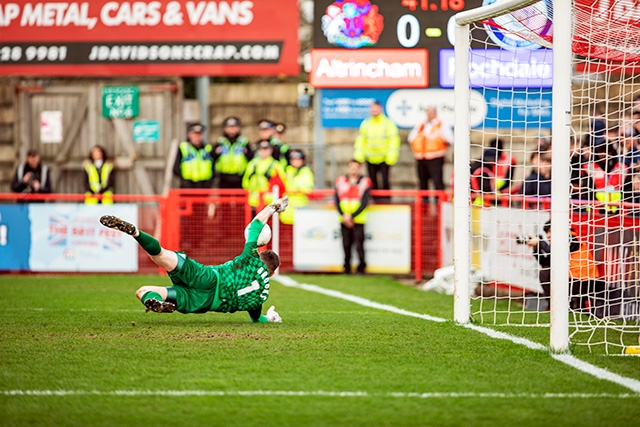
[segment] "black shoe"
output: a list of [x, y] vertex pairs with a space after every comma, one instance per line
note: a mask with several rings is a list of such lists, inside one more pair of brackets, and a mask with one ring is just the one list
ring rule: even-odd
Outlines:
[[134, 225], [119, 218], [114, 216], [109, 215], [105, 215], [100, 218], [100, 223], [106, 227], [116, 229], [120, 231], [133, 236], [136, 233], [137, 229]]
[[163, 301], [159, 301], [153, 298], [145, 300], [144, 304], [146, 308], [145, 312], [151, 311], [159, 313], [170, 313], [175, 311], [176, 307], [174, 303]]

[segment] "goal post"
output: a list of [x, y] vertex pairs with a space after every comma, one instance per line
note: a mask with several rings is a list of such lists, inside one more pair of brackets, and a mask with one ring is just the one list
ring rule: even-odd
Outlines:
[[[554, 31], [553, 36], [553, 77], [552, 100], [552, 141], [557, 142], [553, 148], [552, 169], [551, 236], [569, 236], [570, 230], [569, 210], [570, 206], [570, 147], [571, 125], [571, 64], [572, 52], [571, 48], [572, 32], [572, 2], [564, 0], [553, 0]], [[569, 238], [554, 239], [551, 251], [550, 345], [551, 350], [555, 352], [567, 352], [569, 348], [569, 282]]]
[[[470, 131], [469, 106], [469, 53], [470, 49], [469, 26], [472, 23], [509, 14], [538, 2], [540, 0], [508, 0], [456, 14], [456, 31], [455, 56], [456, 64], [467, 64], [467, 66], [457, 66], [454, 85], [456, 107], [454, 168], [456, 172], [454, 190], [454, 261], [455, 271], [454, 318], [456, 322], [467, 323], [470, 319], [470, 251], [469, 244], [471, 212], [469, 185], [470, 175], [469, 135]], [[553, 115], [552, 136], [554, 140], [567, 141], [566, 145], [560, 144], [558, 150], [554, 147], [552, 166], [553, 182], [552, 197], [555, 201], [552, 205], [552, 235], [568, 235], [569, 213], [568, 168], [569, 156], [571, 77], [571, 3], [559, 0], [554, 19], [557, 23], [559, 15], [566, 20], [554, 28], [554, 59], [552, 107]], [[568, 301], [566, 297], [568, 290], [568, 264], [555, 262], [552, 266], [550, 346], [554, 352], [565, 352], [569, 349], [568, 314]], [[554, 242], [552, 260], [561, 259], [569, 260], [569, 241], [559, 240]], [[566, 31], [556, 31], [564, 27]]]
[[[639, 349], [640, 329], [640, 76], [640, 5], [630, 0], [487, 0], [488, 5], [455, 14], [454, 90], [455, 104], [454, 196], [453, 205], [454, 320], [459, 323], [475, 322], [549, 328], [549, 347], [555, 353], [569, 352], [569, 345], [586, 346], [590, 352], [601, 346], [606, 353], [624, 353], [633, 346]], [[630, 160], [632, 142], [637, 145], [637, 158]]]

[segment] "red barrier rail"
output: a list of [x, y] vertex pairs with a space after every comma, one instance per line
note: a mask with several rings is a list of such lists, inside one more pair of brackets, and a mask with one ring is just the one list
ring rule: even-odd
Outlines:
[[[137, 223], [140, 228], [156, 236], [164, 247], [174, 250], [183, 250], [203, 264], [218, 264], [228, 261], [239, 254], [244, 243], [244, 228], [253, 215], [248, 202], [247, 194], [244, 190], [224, 189], [198, 190], [175, 189], [169, 191], [166, 196], [156, 195], [130, 195], [116, 194], [113, 198], [116, 203], [137, 203], [139, 207]], [[411, 209], [411, 271], [416, 281], [420, 282], [443, 264], [440, 237], [442, 202], [451, 200], [450, 194], [444, 191], [376, 190], [371, 193], [377, 203], [410, 205]], [[0, 203], [54, 202], [61, 203], [84, 203], [84, 194], [45, 194], [41, 195], [0, 193]], [[285, 272], [295, 271], [293, 264], [293, 227], [281, 224], [280, 252], [282, 264], [280, 271]], [[334, 190], [316, 190], [310, 196], [311, 203], [333, 205]], [[139, 272], [159, 271], [142, 250], [139, 250]]]

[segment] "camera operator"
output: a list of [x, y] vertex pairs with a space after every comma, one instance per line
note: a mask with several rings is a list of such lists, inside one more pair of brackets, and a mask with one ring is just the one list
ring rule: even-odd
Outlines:
[[[605, 286], [602, 280], [592, 253], [589, 249], [587, 243], [579, 240], [576, 232], [572, 228], [570, 232], [569, 257], [569, 289], [571, 297], [570, 302], [570, 308], [574, 310], [590, 310], [595, 314], [595, 308], [602, 307], [601, 302], [596, 301], [598, 296], [603, 295]], [[550, 296], [551, 270], [551, 223], [549, 219], [542, 228], [546, 235], [546, 240], [541, 237], [527, 236], [518, 240], [532, 248], [534, 256], [540, 265], [539, 278], [543, 291], [542, 297], [548, 300]]]

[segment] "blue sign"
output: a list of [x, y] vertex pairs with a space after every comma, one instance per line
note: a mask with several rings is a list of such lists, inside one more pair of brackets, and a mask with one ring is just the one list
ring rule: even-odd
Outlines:
[[483, 126], [487, 128], [550, 129], [552, 126], [552, 89], [529, 90], [523, 89], [501, 90], [486, 89], [483, 93], [487, 103], [487, 111]]
[[160, 135], [160, 125], [158, 121], [146, 120], [141, 120], [133, 122], [133, 141], [137, 143], [155, 143], [159, 141]]
[[387, 100], [394, 91], [393, 89], [381, 89], [377, 90], [371, 89], [323, 89], [321, 92], [321, 114], [322, 126], [326, 128], [359, 128], [361, 121], [370, 116], [370, 105], [375, 100], [380, 101], [384, 107]]
[[[455, 101], [453, 89], [443, 89], [431, 88], [427, 89], [321, 89], [321, 122], [323, 128], [338, 128], [357, 129], [365, 118], [369, 117], [369, 106], [374, 99], [382, 103], [386, 115], [395, 122], [400, 129], [410, 129], [425, 118], [425, 108], [430, 105], [436, 106], [439, 115], [446, 124], [453, 125], [455, 117]], [[475, 129], [483, 127], [488, 128], [551, 129], [551, 89], [498, 89], [471, 90], [468, 108], [470, 112], [471, 127]]]
[[31, 244], [31, 230], [30, 221], [28, 213], [29, 204], [20, 204], [18, 205], [0, 205], [0, 270], [27, 270], [29, 267], [29, 255]]

